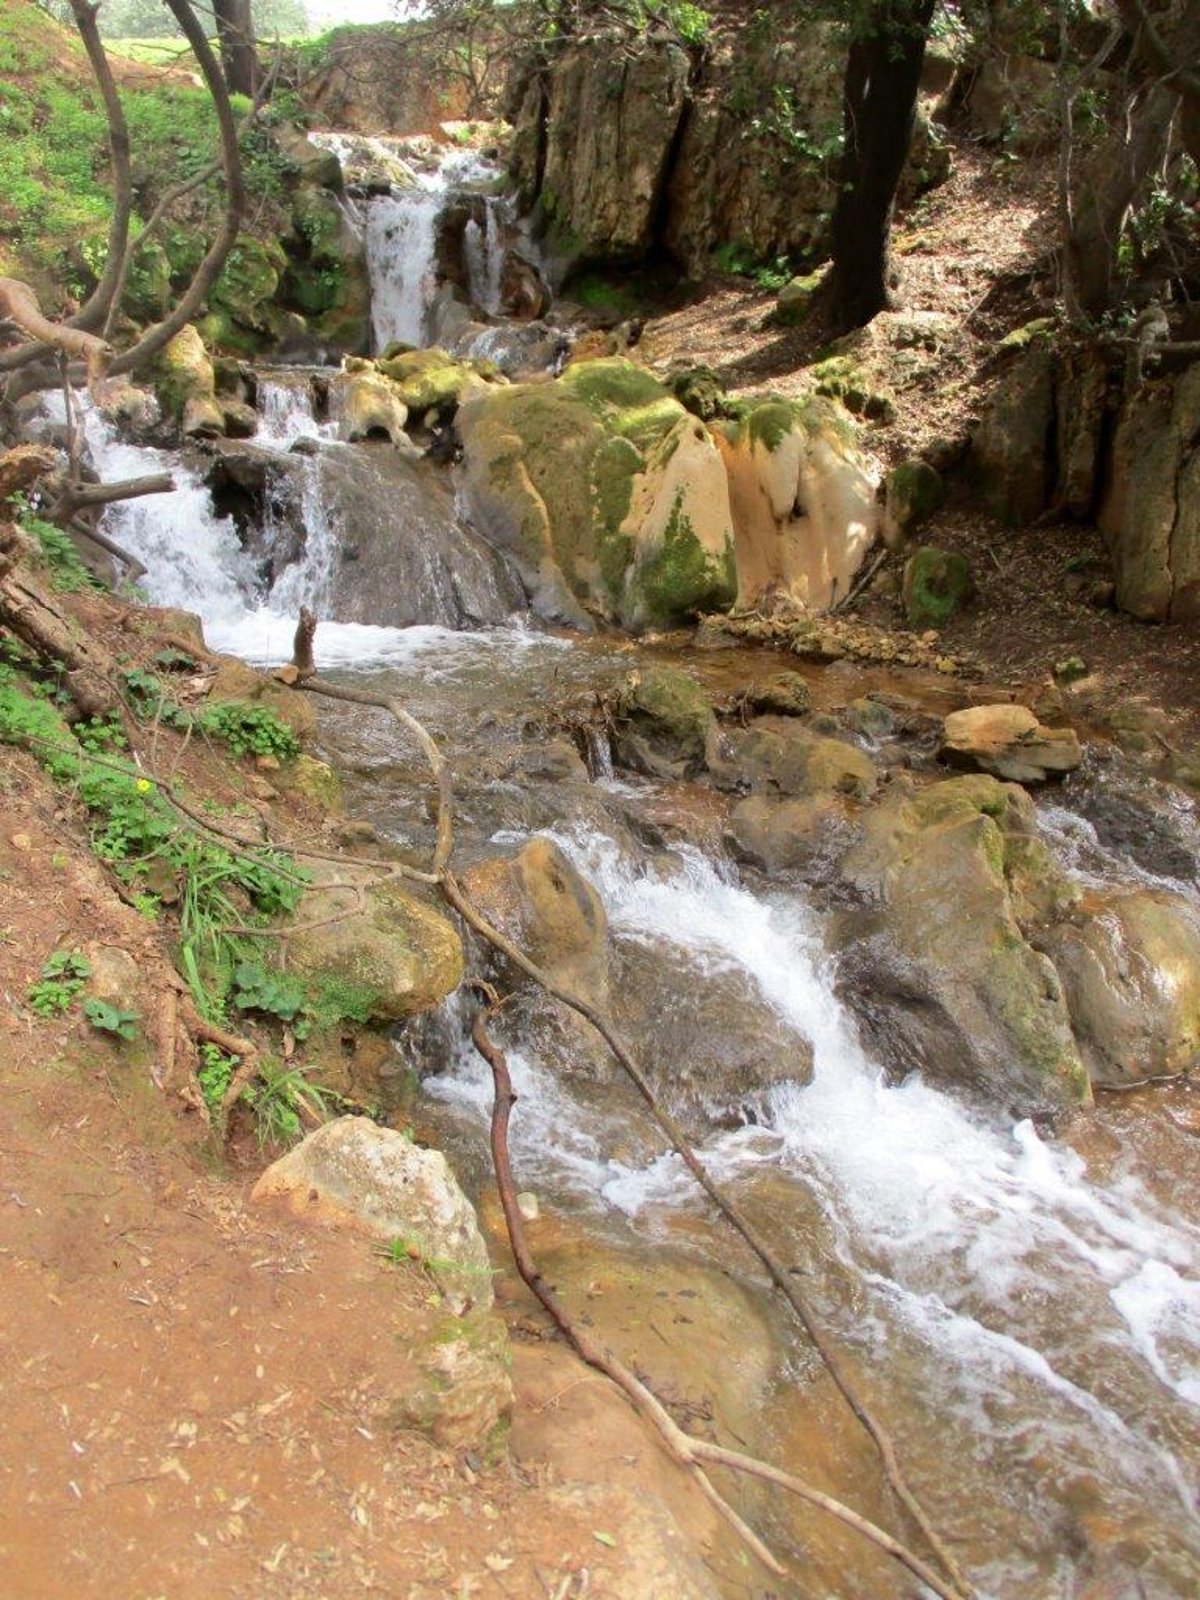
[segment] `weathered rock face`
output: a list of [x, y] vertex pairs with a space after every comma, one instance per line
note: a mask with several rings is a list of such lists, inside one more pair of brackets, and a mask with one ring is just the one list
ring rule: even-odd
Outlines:
[[1058, 352], [1036, 336], [1000, 381], [972, 444], [973, 459], [988, 507], [1003, 521], [1029, 523], [1048, 508], [1097, 521], [1106, 536], [1112, 558], [1118, 607], [1143, 620], [1192, 621], [1200, 617], [1200, 465], [1192, 445], [1200, 426], [1200, 363], [1165, 376], [1148, 376], [1138, 385], [1123, 383], [1103, 352]]
[[855, 446], [853, 425], [840, 406], [817, 398], [803, 403], [769, 399], [751, 409], [740, 424], [717, 432], [729, 477], [730, 508], [735, 532], [739, 606], [752, 607], [783, 593], [816, 610], [845, 595], [877, 534], [879, 521], [876, 499], [878, 474]]
[[397, 445], [407, 446], [409, 442], [406, 433], [407, 409], [396, 392], [395, 387], [372, 370], [352, 373], [342, 388], [340, 400], [339, 433], [344, 440], [353, 443], [382, 437]]
[[1191, 906], [1179, 896], [1153, 891], [1088, 892], [1068, 918], [1053, 928], [1041, 944], [1058, 969], [1080, 1049], [1093, 1084], [1121, 1089], [1150, 1079], [1177, 1075], [1192, 1069], [1200, 1052], [1200, 925]]
[[310, 541], [329, 538], [321, 605], [340, 620], [387, 626], [431, 624], [453, 628], [500, 623], [524, 605], [524, 592], [517, 575], [505, 558], [456, 516], [452, 483], [431, 463], [420, 458], [406, 440], [403, 453], [385, 444], [321, 448], [311, 457], [256, 454], [251, 448], [223, 451], [220, 471], [240, 481], [258, 504], [270, 510], [247, 520], [246, 545], [269, 581], [276, 582], [290, 563], [300, 559]]
[[552, 227], [552, 240], [567, 245], [577, 260], [641, 258], [651, 246], [675, 136], [687, 96], [690, 65], [686, 52], [668, 41], [635, 51], [617, 48], [615, 39], [599, 51], [592, 42], [562, 51], [550, 76], [545, 112], [545, 161], [536, 195], [542, 212]]
[[463, 949], [455, 929], [444, 916], [392, 883], [365, 883], [361, 903], [351, 887], [333, 887], [331, 880], [345, 881], [350, 869], [344, 867], [335, 872], [319, 866], [314, 872], [314, 885], [305, 892], [297, 915], [302, 924], [337, 917], [324, 926], [302, 929], [289, 935], [290, 966], [299, 976], [349, 989], [373, 1018], [382, 1021], [398, 1021], [435, 1006], [462, 981]]
[[325, 37], [323, 56], [310, 64], [303, 78], [303, 97], [316, 126], [332, 127], [364, 134], [390, 134], [397, 130], [436, 133], [444, 120], [467, 115], [468, 88], [463, 80], [450, 73], [437, 74], [427, 55], [414, 48], [412, 38], [389, 24], [372, 28], [350, 27], [334, 31]]
[[876, 533], [875, 472], [854, 446], [853, 422], [831, 402], [762, 401], [735, 427], [707, 427], [643, 369], [619, 357], [571, 364], [558, 381], [472, 394], [459, 411], [467, 505], [474, 522], [491, 541], [512, 554], [539, 613], [586, 627], [589, 610], [633, 628], [676, 624], [699, 613], [784, 595], [817, 608], [845, 592]]
[[1077, 735], [1071, 728], [1050, 729], [1042, 726], [1030, 708], [1013, 703], [965, 708], [945, 717], [941, 758], [962, 765], [972, 765], [1015, 783], [1044, 782], [1047, 777], [1071, 771], [1079, 766], [1083, 756]]
[[[794, 29], [773, 15], [768, 25], [723, 32], [719, 20], [700, 61], [669, 39], [600, 33], [559, 53], [548, 69], [530, 69], [513, 88], [511, 113], [516, 126], [509, 166], [525, 206], [537, 205], [561, 273], [582, 262], [625, 264], [665, 250], [692, 274], [704, 272], [720, 246], [732, 247], [743, 261], [809, 253], [824, 238], [833, 201], [840, 127], [843, 48], [833, 30], [807, 17]], [[921, 117], [903, 187], [909, 195], [945, 175], [949, 162]]]
[[1200, 364], [1194, 364], [1174, 382], [1167, 380], [1144, 385], [1124, 403], [1112, 444], [1109, 488], [1101, 504], [1099, 520], [1113, 555], [1118, 607], [1146, 620], [1193, 621], [1200, 617], [1200, 461], [1193, 446], [1200, 428]]
[[883, 1058], [902, 1071], [917, 1068], [931, 1076], [950, 1077], [1015, 1111], [1055, 1110], [1086, 1102], [1092, 1094], [1060, 981], [1050, 960], [1029, 939], [1074, 903], [1075, 895], [1054, 870], [1036, 836], [1032, 803], [1022, 789], [980, 775], [938, 782], [915, 794], [895, 793], [864, 820], [862, 840], [850, 850], [841, 868], [846, 881], [869, 905], [845, 918], [845, 966], [851, 993]]
[[156, 391], [164, 414], [177, 423], [184, 437], [219, 436], [225, 432], [224, 416], [215, 394], [215, 371], [200, 334], [194, 326], [185, 325], [163, 349], [157, 361]]

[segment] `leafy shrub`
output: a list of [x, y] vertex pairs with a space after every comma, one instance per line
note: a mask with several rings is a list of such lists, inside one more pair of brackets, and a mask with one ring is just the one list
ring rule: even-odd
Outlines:
[[300, 753], [300, 743], [292, 729], [266, 706], [230, 701], [207, 706], [197, 720], [204, 731], [224, 740], [235, 755], [269, 756], [281, 760], [291, 759]]

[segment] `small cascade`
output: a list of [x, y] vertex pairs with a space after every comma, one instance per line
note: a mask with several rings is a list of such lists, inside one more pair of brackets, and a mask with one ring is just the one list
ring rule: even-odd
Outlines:
[[339, 376], [332, 369], [282, 368], [260, 370], [258, 377], [257, 406], [259, 421], [255, 436], [255, 443], [267, 449], [288, 450], [298, 439], [329, 439], [335, 437], [336, 425], [330, 418], [318, 420], [318, 408], [323, 405], [318, 392], [318, 383], [324, 391], [323, 409], [328, 410], [329, 400], [328, 384]]
[[488, 195], [484, 200], [484, 221], [482, 226], [473, 217], [465, 226], [463, 239], [469, 290], [473, 302], [490, 317], [502, 315], [502, 280], [504, 257], [504, 223], [511, 223], [511, 206], [506, 201]]

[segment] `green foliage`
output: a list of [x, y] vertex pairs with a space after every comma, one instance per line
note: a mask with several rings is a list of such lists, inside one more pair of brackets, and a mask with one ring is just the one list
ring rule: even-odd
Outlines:
[[309, 1032], [308, 997], [304, 984], [290, 973], [268, 970], [259, 960], [243, 960], [234, 970], [230, 998], [237, 1009], [271, 1016], [290, 1026], [295, 1037], [302, 1040]]
[[29, 988], [26, 998], [30, 1006], [38, 1015], [49, 1018], [59, 1015], [68, 1009], [91, 973], [91, 965], [80, 951], [57, 950], [42, 967], [40, 979]]
[[83, 1002], [83, 1012], [88, 1022], [94, 1029], [125, 1039], [133, 1039], [136, 1034], [136, 1026], [140, 1018], [139, 1014], [109, 1003], [98, 998], [89, 998]]
[[269, 756], [279, 760], [290, 760], [300, 753], [300, 743], [292, 729], [266, 706], [231, 701], [218, 703], [205, 708], [198, 720], [201, 729], [224, 740], [235, 755]]
[[303, 1112], [315, 1121], [326, 1121], [332, 1113], [336, 1098], [317, 1085], [309, 1082], [301, 1066], [285, 1068], [268, 1060], [264, 1061], [254, 1082], [248, 1087], [246, 1095], [253, 1109], [257, 1136], [260, 1147], [293, 1145], [303, 1136]]
[[53, 587], [60, 592], [70, 593], [105, 587], [87, 568], [80, 555], [77, 545], [69, 533], [49, 522], [27, 511], [19, 514], [20, 526], [38, 542], [44, 561], [50, 572]]
[[200, 1091], [211, 1114], [219, 1111], [239, 1058], [227, 1054], [213, 1043], [201, 1043], [199, 1050], [202, 1064], [197, 1076]]
[[725, 243], [712, 253], [711, 263], [714, 270], [721, 273], [752, 279], [758, 287], [768, 292], [777, 292], [793, 278], [793, 267], [790, 257], [783, 254], [765, 262], [751, 246], [743, 241]]
[[243, 949], [231, 930], [292, 912], [303, 890], [305, 877], [288, 858], [270, 850], [228, 849], [175, 810], [161, 790], [132, 763], [119, 757], [89, 754], [48, 701], [22, 689], [11, 666], [0, 668], [0, 742], [26, 746], [61, 788], [72, 790], [90, 816], [92, 850], [137, 894], [145, 894], [148, 873], [172, 877], [179, 887], [180, 964], [201, 1010], [209, 1015], [220, 1007], [228, 975]]

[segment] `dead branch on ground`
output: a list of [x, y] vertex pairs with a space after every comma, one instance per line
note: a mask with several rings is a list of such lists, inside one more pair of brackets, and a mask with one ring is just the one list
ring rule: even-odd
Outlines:
[[692, 1475], [705, 1497], [771, 1571], [781, 1575], [784, 1570], [770, 1551], [714, 1487], [703, 1466], [716, 1465], [769, 1481], [836, 1518], [899, 1562], [943, 1600], [959, 1600], [959, 1590], [948, 1587], [931, 1568], [904, 1545], [836, 1499], [817, 1490], [795, 1476], [741, 1452], [730, 1450], [693, 1436], [678, 1426], [654, 1393], [610, 1351], [599, 1346], [571, 1318], [538, 1269], [526, 1240], [508, 1154], [507, 1131], [512, 1106], [517, 1102], [504, 1054], [487, 1035], [486, 1021], [496, 1008], [478, 1011], [472, 1027], [472, 1041], [492, 1071], [494, 1092], [491, 1126], [491, 1146], [500, 1200], [518, 1273], [582, 1360], [611, 1379], [657, 1431], [671, 1456]]

